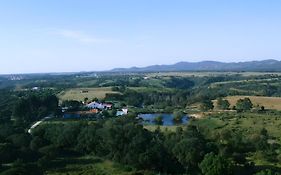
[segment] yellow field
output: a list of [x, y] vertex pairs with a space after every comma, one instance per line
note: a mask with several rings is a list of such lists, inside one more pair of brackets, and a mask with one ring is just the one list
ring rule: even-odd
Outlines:
[[267, 109], [272, 109], [281, 110], [281, 98], [279, 97], [271, 97], [253, 96], [231, 96], [224, 98], [227, 99], [231, 105], [232, 106], [234, 106], [236, 104], [237, 100], [242, 99], [248, 97], [252, 102], [254, 106], [255, 107], [259, 106], [263, 106]]
[[101, 99], [105, 98], [105, 95], [111, 93], [118, 93], [111, 90], [111, 87], [104, 87], [102, 88], [74, 88], [66, 91], [62, 91], [62, 92], [58, 94], [58, 96], [61, 101], [66, 100], [75, 100], [82, 101], [86, 98], [88, 98], [90, 100], [94, 99], [95, 98]]

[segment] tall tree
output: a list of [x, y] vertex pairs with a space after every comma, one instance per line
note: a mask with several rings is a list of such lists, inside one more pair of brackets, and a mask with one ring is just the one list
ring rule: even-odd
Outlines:
[[239, 112], [246, 111], [250, 111], [248, 110], [252, 109], [253, 105], [250, 99], [249, 98], [245, 98], [243, 99], [239, 99], [236, 104], [236, 110]]
[[225, 174], [223, 175], [228, 175], [232, 174], [232, 165], [230, 161], [229, 160], [222, 157], [213, 153], [209, 153], [207, 154], [206, 154], [203, 160], [200, 164], [199, 166], [203, 174], [204, 175], [220, 175]]
[[200, 105], [201, 110], [206, 111], [213, 110], [214, 106], [212, 101], [209, 99], [204, 99], [202, 102], [201, 107]]
[[217, 105], [219, 109], [225, 110], [229, 109], [230, 105], [229, 101], [225, 99], [219, 98], [217, 101]]

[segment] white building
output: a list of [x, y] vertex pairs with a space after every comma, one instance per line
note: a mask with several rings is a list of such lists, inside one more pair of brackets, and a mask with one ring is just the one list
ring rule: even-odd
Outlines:
[[104, 103], [92, 102], [88, 104], [87, 107], [93, 109], [98, 109], [103, 110], [104, 109], [108, 109], [112, 108], [112, 104]]
[[128, 113], [128, 109], [127, 108], [123, 108], [122, 110], [117, 111], [116, 116], [121, 116], [129, 114]]

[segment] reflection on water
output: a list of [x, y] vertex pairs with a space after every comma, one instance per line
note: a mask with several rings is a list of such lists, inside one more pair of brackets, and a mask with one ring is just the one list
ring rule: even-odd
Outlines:
[[160, 116], [162, 117], [163, 124], [161, 125], [166, 126], [171, 126], [175, 125], [184, 124], [188, 122], [189, 118], [186, 114], [184, 117], [183, 117], [181, 122], [175, 122], [173, 119], [173, 114], [161, 114], [157, 113], [159, 114], [139, 114], [138, 117], [139, 118], [143, 119], [143, 123], [146, 124], [154, 125], [156, 124], [155, 119]]

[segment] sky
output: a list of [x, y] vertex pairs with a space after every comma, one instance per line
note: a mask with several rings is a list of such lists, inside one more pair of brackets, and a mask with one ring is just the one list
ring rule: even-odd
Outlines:
[[140, 67], [157, 64], [171, 64], [181, 61], [195, 62], [205, 60], [210, 60], [228, 62], [271, 59], [281, 60], [281, 0], [149, 0], [24, 0], [2, 0], [0, 6], [0, 74], [21, 73], [66, 72], [107, 70], [119, 67], [129, 67], [136, 66]]

